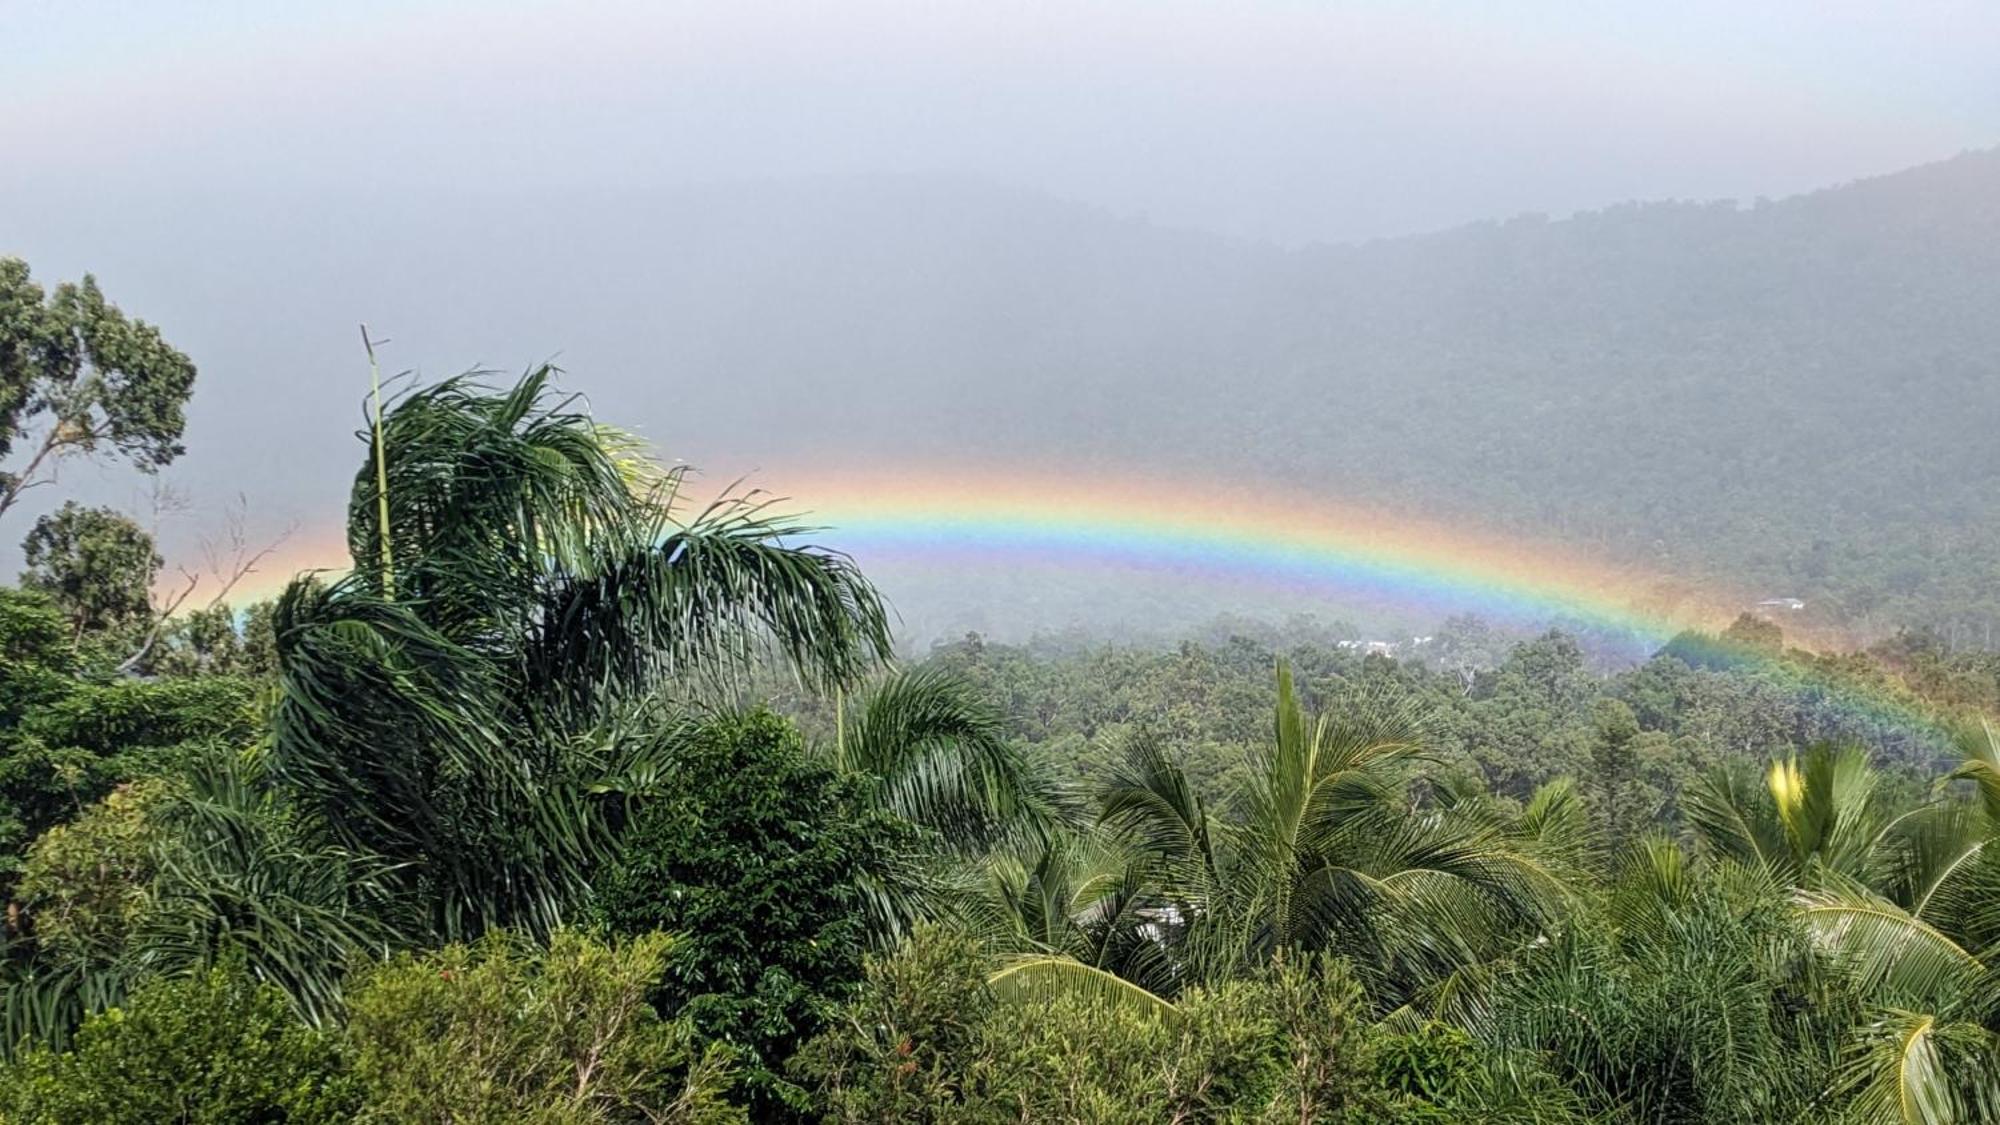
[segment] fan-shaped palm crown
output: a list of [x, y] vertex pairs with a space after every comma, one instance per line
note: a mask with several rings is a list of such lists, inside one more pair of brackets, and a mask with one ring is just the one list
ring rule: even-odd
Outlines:
[[721, 500], [685, 518], [676, 507], [681, 475], [643, 460], [633, 439], [595, 423], [571, 398], [557, 398], [546, 366], [499, 391], [466, 376], [403, 394], [378, 426], [389, 523], [383, 528], [374, 458], [355, 478], [347, 534], [356, 569], [333, 583], [302, 578], [282, 597], [277, 625], [283, 686], [274, 724], [273, 772], [346, 847], [396, 863], [423, 925], [452, 936], [499, 924], [545, 932], [583, 891], [621, 816], [617, 792], [659, 772], [648, 765], [665, 744], [652, 700], [664, 686], [704, 674], [760, 643], [776, 648], [808, 679], [842, 682], [888, 652], [886, 617], [875, 592], [845, 556], [791, 543], [803, 530], [754, 496]]

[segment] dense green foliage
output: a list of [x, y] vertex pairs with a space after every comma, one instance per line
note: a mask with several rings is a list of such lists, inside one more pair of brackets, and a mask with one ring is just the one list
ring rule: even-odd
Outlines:
[[[1290, 664], [1304, 699], [1334, 713], [1371, 699], [1408, 699], [1422, 715], [1428, 756], [1448, 775], [1474, 777], [1503, 795], [1522, 800], [1558, 776], [1587, 779], [1586, 796], [1598, 803], [1616, 786], [1616, 801], [1643, 812], [1641, 822], [1674, 817], [1678, 790], [1707, 768], [1726, 759], [1762, 760], [1816, 740], [1851, 740], [1871, 746], [1881, 764], [1924, 778], [1953, 756], [1947, 739], [1906, 717], [1928, 711], [1943, 716], [2000, 712], [2000, 655], [1981, 650], [1951, 651], [1927, 634], [1902, 634], [1865, 654], [1826, 658], [1796, 650], [1748, 660], [1740, 648], [1690, 633], [1634, 667], [1601, 674], [1572, 636], [1556, 632], [1510, 644], [1473, 618], [1448, 622], [1416, 657], [1397, 660], [1341, 646], [1333, 633], [1226, 628], [1172, 647], [1155, 648], [1061, 641], [1006, 645], [975, 637], [933, 647], [924, 666], [961, 678], [1003, 707], [1007, 737], [1076, 783], [1104, 775], [1118, 761], [1122, 738], [1137, 728], [1174, 747], [1187, 774], [1210, 802], [1224, 800], [1244, 782], [1250, 753], [1266, 738], [1275, 693], [1270, 669], [1280, 658]], [[1608, 747], [1604, 722], [1624, 730], [1624, 717], [1605, 703], [1623, 704], [1636, 728]], [[1609, 754], [1623, 772], [1615, 779], [1598, 773], [1596, 762]], [[809, 724], [827, 721], [811, 704], [798, 708]], [[1889, 706], [1855, 707], [1855, 697], [1894, 702]]]
[[115, 909], [94, 909], [89, 947], [35, 942], [33, 906], [64, 909], [62, 895], [15, 903], [10, 919], [14, 968], [4, 986], [8, 1046], [23, 1033], [59, 1043], [82, 1014], [115, 1002], [134, 982], [235, 957], [253, 978], [278, 985], [314, 1021], [334, 1015], [351, 962], [506, 925], [544, 936], [587, 903], [595, 870], [615, 859], [633, 806], [650, 794], [690, 725], [657, 690], [670, 681], [697, 688], [751, 645], [768, 645], [813, 681], [842, 681], [887, 648], [883, 609], [844, 557], [781, 542], [791, 528], [751, 501], [725, 500], [685, 517], [675, 501], [679, 473], [657, 471], [622, 438], [551, 397], [545, 369], [498, 393], [456, 380], [409, 395], [386, 420], [393, 532], [379, 534], [372, 471], [356, 479], [356, 572], [335, 584], [297, 581], [267, 619], [277, 666], [274, 703], [262, 686], [211, 672], [251, 664], [264, 622], [218, 631], [204, 618], [185, 623], [161, 659], [184, 656], [181, 678], [96, 680], [53, 629], [62, 619], [8, 595], [8, 657], [25, 672], [8, 684], [10, 787], [22, 841], [77, 813], [129, 776], [160, 775], [174, 782], [146, 811], [136, 855], [116, 844], [111, 811], [51, 851], [43, 866], [60, 871], [93, 852], [149, 879]]
[[817, 1083], [829, 1121], [860, 1122], [1158, 1121], [1315, 1122], [1401, 1122], [1534, 1119], [1524, 1084], [1539, 1085], [1548, 1106], [1565, 1112], [1569, 1104], [1545, 1075], [1498, 1072], [1471, 1039], [1442, 1025], [1418, 1024], [1404, 1031], [1376, 1026], [1359, 984], [1343, 962], [1328, 957], [1280, 957], [1247, 978], [1187, 994], [1166, 1017], [1087, 994], [1060, 994], [1034, 1005], [1001, 1003], [987, 983], [988, 964], [975, 940], [948, 931], [920, 930], [892, 956], [870, 959], [866, 983], [829, 1029], [799, 1054], [794, 1067]]
[[458, 938], [498, 925], [548, 933], [587, 898], [592, 871], [615, 853], [626, 805], [673, 750], [673, 724], [648, 697], [665, 680], [695, 681], [744, 644], [768, 642], [811, 678], [842, 680], [887, 646], [884, 613], [846, 558], [781, 542], [792, 529], [749, 501], [723, 501], [684, 519], [676, 510], [680, 473], [664, 473], [551, 391], [546, 367], [501, 393], [458, 379], [409, 393], [383, 424], [390, 528], [380, 528], [373, 463], [357, 474], [349, 517], [354, 572], [332, 584], [301, 579], [281, 598], [276, 619], [281, 690], [272, 721], [271, 778], [324, 826], [335, 847], [382, 860], [391, 890], [427, 934]]
[[34, 435], [32, 452], [12, 471], [0, 472], [0, 515], [13, 507], [25, 490], [50, 482], [57, 461], [68, 455], [93, 455], [105, 444], [147, 473], [173, 461], [184, 450], [179, 441], [185, 424], [183, 409], [191, 392], [196, 370], [188, 357], [168, 345], [154, 326], [129, 318], [105, 298], [94, 278], [86, 275], [80, 283], [61, 283], [50, 294], [31, 281], [28, 266], [18, 258], [0, 257], [0, 460], [14, 454], [16, 441]]
[[153, 1125], [179, 1121], [192, 1125], [244, 1125], [251, 1122], [316, 1125], [349, 1121], [358, 1101], [339, 1036], [301, 1026], [284, 994], [225, 967], [183, 979], [159, 981], [137, 990], [125, 1005], [93, 1016], [84, 1023], [71, 1050], [58, 1054], [43, 1049], [30, 1053], [0, 1074], [0, 1120], [27, 1125]]
[[497, 931], [472, 947], [454, 945], [421, 957], [406, 956], [372, 970], [355, 986], [346, 1027], [354, 1083], [361, 1093], [360, 1122], [450, 1122], [471, 1125], [594, 1125], [644, 1121], [653, 1125], [725, 1125], [745, 1118], [722, 1099], [727, 1051], [696, 1044], [683, 1024], [658, 1018], [645, 998], [673, 951], [675, 940], [656, 932], [626, 944], [606, 945], [564, 930], [553, 936], [545, 953]]
[[36, 839], [27, 852], [16, 894], [23, 913], [33, 921], [35, 946], [46, 956], [64, 965], [89, 965], [116, 959], [151, 906], [148, 888], [155, 874], [160, 830], [157, 814], [171, 783], [161, 778], [149, 778], [115, 790], [100, 802], [88, 807], [73, 821], [50, 828]]
[[734, 1047], [740, 1076], [759, 1121], [806, 1108], [804, 1094], [781, 1077], [784, 1061], [820, 1026], [829, 1003], [859, 977], [866, 936], [863, 887], [898, 844], [895, 822], [880, 814], [863, 813], [858, 787], [810, 758], [791, 724], [767, 713], [709, 724], [671, 759], [672, 789], [645, 803], [625, 836], [621, 856], [597, 879], [593, 913], [615, 933], [671, 932], [684, 935], [667, 959], [654, 995], [663, 1008], [684, 1014], [700, 1036]]
[[380, 965], [356, 982], [346, 1022], [338, 1029], [316, 1030], [302, 1025], [285, 995], [230, 966], [141, 986], [124, 1005], [88, 1018], [69, 1052], [34, 1051], [0, 1076], [0, 1120], [30, 1125], [185, 1122], [191, 1125], [306, 1125], [352, 1121], [567, 1125], [627, 1122], [721, 1125], [745, 1119], [722, 1098], [728, 1052], [694, 1044], [685, 1025], [659, 1018], [645, 999], [674, 941], [657, 933], [624, 945], [605, 945], [564, 931], [542, 952], [497, 932], [473, 947], [457, 946]]
[[104, 681], [79, 678], [82, 662], [60, 611], [41, 597], [0, 590], [0, 715], [0, 839], [10, 854], [0, 871], [15, 872], [22, 849], [40, 834], [72, 818], [124, 781], [170, 773], [209, 747], [240, 747], [254, 740], [262, 729], [253, 681], [227, 676], [140, 681], [127, 679]]
[[192, 615], [140, 666], [94, 658], [121, 626], [28, 591], [0, 592], [0, 777], [8, 899], [0, 1121], [725, 1123], [752, 1120], [999, 1122], [1983, 1122], [2000, 1108], [2000, 732], [2000, 662], [1914, 633], [1841, 657], [1793, 651], [1768, 621], [1680, 637], [1635, 667], [1606, 671], [1560, 630], [1515, 642], [1458, 618], [1412, 659], [1368, 654], [1321, 632], [1228, 630], [1168, 649], [963, 641], [886, 672], [887, 614], [866, 578], [754, 498], [683, 512], [681, 480], [550, 391], [545, 369], [505, 389], [454, 379], [396, 399], [352, 493], [349, 576], [297, 581], [269, 611]]

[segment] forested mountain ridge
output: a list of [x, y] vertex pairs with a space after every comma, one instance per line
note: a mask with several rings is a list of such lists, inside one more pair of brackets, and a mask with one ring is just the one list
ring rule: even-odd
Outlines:
[[1289, 395], [1323, 394], [1352, 408], [1328, 468], [1423, 506], [1603, 548], [1672, 574], [1719, 575], [1833, 601], [1838, 616], [1867, 628], [1900, 619], [1991, 621], [1997, 458], [1988, 435], [2000, 398], [2000, 323], [2000, 153], [1988, 152], [1778, 203], [1630, 205], [1554, 223], [1527, 218], [1407, 241], [1299, 254], [1291, 265], [1301, 318], [1318, 321], [1290, 342]]
[[[1928, 624], [1962, 643], [1985, 643], [1998, 609], [2000, 460], [1990, 435], [2000, 404], [2000, 151], [1992, 150], [1771, 203], [1635, 203], [1559, 219], [1519, 218], [1361, 244], [1287, 249], [1191, 232], [977, 180], [927, 176], [770, 180], [638, 190], [475, 184], [448, 195], [412, 190], [327, 215], [338, 235], [277, 253], [275, 241], [206, 254], [242, 221], [282, 226], [297, 207], [245, 193], [208, 224], [166, 222], [184, 198], [104, 214], [98, 243], [139, 246], [163, 228], [189, 241], [184, 253], [91, 261], [108, 276], [172, 275], [172, 305], [156, 312], [203, 360], [217, 396], [195, 401], [180, 485], [205, 497], [249, 489], [251, 506], [275, 522], [335, 505], [347, 454], [320, 421], [354, 410], [356, 362], [319, 301], [279, 286], [245, 294], [243, 277], [312, 274], [397, 338], [384, 363], [439, 373], [545, 356], [585, 373], [594, 406], [716, 475], [802, 495], [828, 467], [919, 474], [962, 467], [1252, 483], [1292, 495], [1408, 510], [1411, 518], [1603, 557], [1712, 592], [1806, 598], [1808, 626], [1852, 625], [1857, 642]], [[958, 576], [943, 589], [871, 564], [907, 621], [934, 623], [920, 641], [970, 628], [1034, 630], [1127, 624], [1114, 582], [1058, 599], [1053, 581], [1023, 592]], [[1162, 631], [1183, 632], [1220, 611], [1289, 611], [1199, 598]], [[284, 397], [230, 379], [311, 366]], [[220, 404], [248, 401], [269, 412], [266, 427], [230, 425]], [[1475, 607], [1434, 606], [1416, 624]], [[281, 466], [245, 483], [242, 464]]]
[[[726, 372], [776, 395], [807, 365], [822, 377], [774, 409], [809, 429], [838, 418], [847, 455], [991, 461], [1032, 454], [1071, 468], [1269, 479], [1295, 492], [1388, 505], [1501, 534], [1566, 545], [1699, 585], [1806, 598], [1814, 623], [1876, 637], [1903, 625], [1930, 625], [1983, 644], [1996, 618], [2000, 461], [1989, 438], [2000, 389], [2000, 151], [1987, 151], [1781, 201], [1629, 204], [1558, 220], [1531, 216], [1415, 237], [1286, 251], [1165, 230], [1084, 208], [959, 182], [899, 181], [829, 185], [817, 196], [774, 188], [731, 202], [732, 221], [687, 239], [691, 257], [663, 268], [670, 292], [692, 296], [664, 314], [689, 371]], [[727, 251], [734, 255], [723, 278], [705, 269]], [[784, 332], [744, 331], [777, 314]]]

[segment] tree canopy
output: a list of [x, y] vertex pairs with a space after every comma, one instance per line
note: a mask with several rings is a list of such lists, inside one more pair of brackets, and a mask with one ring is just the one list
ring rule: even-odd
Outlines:
[[105, 449], [149, 473], [175, 460], [183, 451], [184, 410], [197, 372], [188, 357], [168, 344], [153, 325], [129, 317], [107, 299], [92, 276], [77, 283], [64, 282], [48, 293], [32, 281], [25, 261], [0, 256], [0, 461], [16, 455], [16, 444], [28, 438], [26, 461], [0, 475], [0, 515], [14, 506], [23, 492], [48, 482], [58, 460], [70, 455], [94, 455]]
[[[223, 605], [177, 620], [142, 665], [92, 655], [139, 605], [152, 546], [114, 514], [70, 506], [38, 526], [25, 588], [0, 591], [0, 1116], [9, 1121], [732, 1123], [745, 1121], [1088, 1122], [1983, 1122], [2000, 1114], [2000, 662], [1914, 632], [1858, 654], [1805, 654], [1764, 620], [1677, 638], [1639, 666], [1606, 672], [1562, 631], [1513, 639], [1459, 618], [1427, 658], [1391, 659], [1310, 629], [1214, 632], [1164, 649], [963, 639], [893, 666], [887, 607], [863, 573], [759, 493], [688, 504], [685, 472], [665, 469], [536, 369], [511, 383], [476, 374], [403, 390], [368, 433], [348, 504], [349, 573], [297, 578], [277, 602], [238, 616]], [[1833, 696], [1863, 689], [1897, 708], [1857, 712]]]

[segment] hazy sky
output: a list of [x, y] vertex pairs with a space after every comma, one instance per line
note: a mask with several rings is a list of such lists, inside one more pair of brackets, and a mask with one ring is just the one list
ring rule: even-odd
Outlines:
[[[938, 173], [1081, 202], [1130, 218], [1281, 246], [1397, 235], [1530, 211], [1558, 214], [1634, 199], [1781, 196], [2000, 143], [2000, 5], [1987, 0], [1683, 0], [1677, 3], [1430, 2], [804, 3], [280, 2], [276, 0], [0, 0], [0, 254], [22, 254], [46, 282], [94, 270], [117, 302], [160, 325], [202, 368], [183, 459], [169, 477], [191, 494], [207, 527], [231, 492], [243, 491], [262, 526], [337, 527], [365, 379], [353, 325], [366, 319], [396, 339], [386, 362], [438, 375], [482, 362], [513, 369], [558, 353], [605, 415], [682, 449], [711, 437], [684, 406], [719, 419], [737, 372], [673, 360], [646, 308], [658, 270], [602, 252], [605, 232], [650, 229], [674, 199], [725, 197], [751, 181]], [[144, 502], [132, 473], [73, 471], [64, 486], [129, 508]], [[711, 231], [702, 250], [721, 288], [739, 253]], [[731, 305], [699, 276], [678, 296]], [[654, 261], [698, 240], [677, 236], [653, 243]], [[21, 531], [0, 528], [0, 570]]]
[[974, 173], [1214, 232], [1289, 241], [1395, 234], [1521, 211], [1561, 212], [1631, 198], [1780, 195], [2000, 140], [2000, 6], [1984, 0], [1686, 0], [1676, 3], [1425, 2], [795, 3], [275, 2], [271, 0], [3, 0], [10, 94], [0, 112], [0, 180], [9, 198], [59, 195], [90, 179], [139, 177], [159, 186], [347, 184], [354, 190], [481, 182], [660, 184], [689, 179], [885, 171]]

